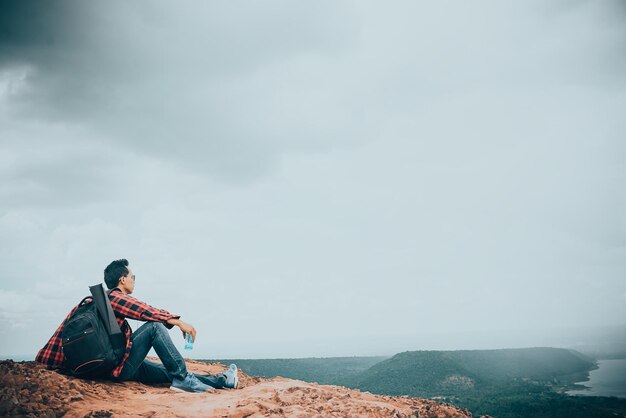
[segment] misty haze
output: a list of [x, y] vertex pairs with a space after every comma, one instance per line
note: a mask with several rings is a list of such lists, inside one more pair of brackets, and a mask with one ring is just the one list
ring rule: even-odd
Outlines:
[[[127, 258], [137, 279], [133, 296], [193, 324], [199, 334], [190, 352], [178, 330], [170, 335], [183, 356], [198, 360], [235, 359], [245, 373], [294, 378], [388, 394], [444, 399], [480, 414], [496, 414], [468, 394], [440, 389], [457, 371], [444, 375], [430, 387], [384, 387], [374, 378], [381, 365], [419, 372], [415, 365], [467, 370], [467, 387], [482, 394], [495, 393], [478, 383], [514, 376], [516, 385], [533, 380], [575, 403], [626, 397], [626, 383], [603, 373], [626, 365], [610, 361], [626, 359], [626, 103], [625, 4], [621, 1], [392, 1], [144, 2], [16, 1], [0, 0], [0, 358], [31, 362], [73, 307], [89, 294], [88, 286], [103, 282], [103, 269], [113, 260]], [[490, 350], [539, 348], [565, 351], [505, 351], [529, 367], [487, 376], [480, 368], [493, 360]], [[549, 358], [569, 371], [534, 374], [533, 362]], [[346, 375], [336, 376], [315, 359], [325, 358]], [[302, 363], [254, 363], [273, 359], [301, 359]], [[623, 403], [600, 406], [625, 415]], [[577, 383], [597, 381], [596, 388], [586, 391]], [[476, 349], [476, 357], [454, 354]], [[133, 331], [143, 322], [129, 319]], [[421, 353], [444, 353], [437, 359]]]

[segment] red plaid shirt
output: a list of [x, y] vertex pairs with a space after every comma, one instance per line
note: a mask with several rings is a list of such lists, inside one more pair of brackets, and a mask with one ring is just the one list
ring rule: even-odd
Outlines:
[[[143, 321], [160, 322], [164, 323], [168, 320], [174, 318], [178, 319], [180, 316], [171, 314], [167, 311], [161, 309], [157, 309], [124, 293], [118, 288], [114, 288], [110, 293], [109, 297], [113, 311], [116, 315], [116, 319], [125, 337], [126, 343], [126, 352], [120, 364], [110, 373], [115, 377], [119, 377], [125, 363], [130, 354], [132, 346], [132, 342], [131, 338], [132, 332], [131, 328], [125, 318], [129, 318]], [[52, 367], [63, 368], [65, 360], [62, 349], [62, 341], [60, 334], [67, 319], [78, 309], [78, 305], [72, 309], [72, 310], [48, 342], [38, 353], [36, 357], [36, 361]], [[172, 325], [165, 324], [168, 329], [172, 329]], [[91, 303], [88, 299], [85, 303]]]

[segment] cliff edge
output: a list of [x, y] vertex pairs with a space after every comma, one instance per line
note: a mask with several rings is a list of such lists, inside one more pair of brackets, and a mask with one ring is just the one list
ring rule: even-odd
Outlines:
[[[6, 360], [0, 362], [0, 416], [47, 417], [103, 417], [124, 416], [147, 417], [188, 417], [192, 416], [241, 418], [250, 417], [417, 417], [441, 418], [446, 417], [472, 417], [471, 413], [453, 406], [419, 398], [383, 396], [337, 386], [322, 385], [284, 378], [268, 379], [250, 376], [240, 371], [240, 388], [235, 390], [218, 390], [212, 393], [182, 393], [171, 391], [168, 385], [149, 386], [135, 382], [116, 383], [104, 380], [82, 380], [60, 374], [34, 362], [17, 362]], [[218, 373], [225, 370], [225, 366], [218, 363], [213, 364], [186, 360], [188, 369], [195, 373]]]

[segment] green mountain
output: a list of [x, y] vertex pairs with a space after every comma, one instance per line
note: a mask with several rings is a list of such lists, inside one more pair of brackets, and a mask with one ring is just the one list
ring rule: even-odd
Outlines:
[[393, 395], [407, 395], [424, 397], [461, 395], [467, 393], [474, 393], [478, 390], [500, 389], [504, 386], [520, 382], [529, 382], [567, 385], [584, 376], [587, 372], [595, 367], [593, 360], [571, 350], [552, 348], [529, 348], [523, 349], [440, 351], [416, 351], [400, 353], [373, 366], [357, 376], [352, 385], [362, 390]]

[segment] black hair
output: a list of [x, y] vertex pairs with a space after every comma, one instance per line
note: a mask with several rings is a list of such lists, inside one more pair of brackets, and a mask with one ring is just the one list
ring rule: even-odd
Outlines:
[[130, 263], [125, 259], [120, 259], [112, 262], [105, 268], [104, 273], [104, 280], [108, 288], [111, 289], [115, 288], [118, 284], [121, 277], [126, 275], [130, 272], [127, 267]]

